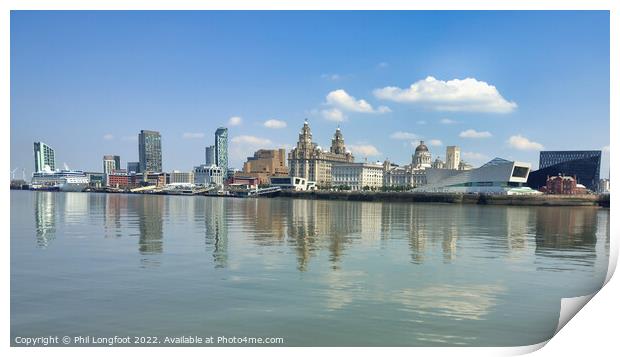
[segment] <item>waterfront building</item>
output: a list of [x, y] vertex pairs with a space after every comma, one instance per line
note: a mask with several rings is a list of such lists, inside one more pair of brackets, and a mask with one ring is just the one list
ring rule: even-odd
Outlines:
[[318, 186], [330, 186], [332, 179], [332, 165], [338, 163], [352, 163], [354, 159], [353, 155], [346, 149], [343, 136], [339, 127], [337, 129], [332, 140], [332, 144], [329, 151], [323, 151], [322, 148], [312, 141], [312, 134], [306, 119], [299, 135], [297, 145], [288, 155], [289, 169], [290, 176], [303, 178], [308, 181], [316, 182]]
[[598, 193], [605, 194], [611, 193], [610, 192], [610, 180], [608, 179], [600, 179], [599, 182], [598, 189]]
[[193, 171], [194, 175], [194, 184], [198, 185], [207, 186], [213, 186], [223, 187], [223, 171], [221, 167], [214, 165], [201, 165], [194, 167]]
[[457, 146], [447, 146], [446, 149], [446, 159], [445, 168], [447, 169], [458, 170], [461, 161], [460, 158], [460, 148]]
[[182, 172], [177, 170], [173, 170], [169, 175], [169, 179], [168, 183], [170, 184], [179, 183], [189, 183], [193, 184], [194, 182], [194, 173], [193, 171], [187, 172]]
[[144, 186], [153, 186], [162, 187], [166, 185], [167, 174], [162, 172], [142, 172], [140, 173], [132, 174], [128, 174], [130, 179], [137, 185]]
[[161, 138], [160, 132], [155, 131], [145, 130], [141, 130], [139, 137], [139, 154], [140, 172], [144, 173], [147, 172], [162, 172], [162, 161]]
[[48, 145], [42, 142], [34, 142], [34, 154], [35, 168], [34, 172], [44, 171], [45, 169], [53, 171], [55, 170], [55, 151]]
[[257, 189], [260, 183], [259, 179], [258, 177], [246, 176], [236, 175], [232, 177], [231, 178], [230, 186], [233, 187], [248, 189]]
[[140, 172], [140, 163], [138, 162], [127, 162], [127, 172], [131, 173], [132, 172], [136, 173]]
[[120, 156], [116, 155], [104, 155], [103, 158], [103, 172], [106, 174], [120, 169]]
[[354, 191], [365, 190], [369, 189], [374, 190], [383, 186], [383, 166], [379, 163], [375, 164], [367, 163], [336, 163], [332, 165], [332, 187], [345, 186]]
[[533, 188], [537, 189], [545, 185], [548, 176], [558, 176], [560, 175], [576, 177], [578, 184], [582, 184], [590, 190], [597, 191], [600, 176], [601, 150], [592, 150], [590, 151], [540, 151], [539, 169], [531, 173], [528, 179], [528, 185]]
[[100, 188], [105, 186], [106, 184], [106, 174], [101, 172], [84, 172], [89, 182], [89, 187], [96, 188]]
[[[120, 156], [114, 155], [104, 155], [103, 158], [103, 171], [104, 175], [108, 175], [111, 173], [115, 172], [120, 169]], [[107, 181], [106, 184], [107, 186]]]
[[125, 172], [113, 172], [107, 175], [107, 186], [119, 189], [127, 189], [132, 188], [137, 186], [134, 174], [129, 173]]
[[413, 169], [424, 169], [429, 168], [433, 165], [431, 162], [432, 158], [427, 146], [424, 143], [424, 141], [420, 141], [420, 144], [416, 148], [414, 153], [412, 156], [412, 162], [411, 164]]
[[406, 187], [411, 188], [420, 186], [426, 184], [426, 180], [425, 169], [415, 169], [410, 165], [403, 166], [397, 166], [385, 171], [384, 170], [383, 186], [390, 187]]
[[420, 141], [413, 154], [411, 164], [403, 166], [393, 165], [387, 159], [384, 163], [384, 171], [383, 186], [388, 187], [414, 188], [422, 186], [427, 183], [426, 173], [428, 169], [450, 170], [456, 173], [460, 170], [471, 170], [472, 166], [460, 160], [460, 149], [456, 146], [448, 146], [446, 152], [446, 163], [438, 157], [432, 162], [432, 156], [428, 148], [424, 143], [424, 141]]
[[431, 167], [433, 168], [437, 168], [441, 169], [446, 168], [446, 165], [438, 156], [435, 161], [432, 163]]
[[288, 176], [284, 177], [270, 177], [270, 186], [279, 187], [283, 190], [303, 191], [312, 190], [316, 190], [316, 182], [310, 181], [302, 177], [297, 177]]
[[216, 156], [215, 145], [210, 145], [205, 148], [205, 163], [207, 166], [216, 165]]
[[286, 165], [286, 153], [285, 149], [270, 150], [262, 149], [257, 151], [256, 151], [252, 157], [248, 157], [246, 162], [244, 163], [241, 175], [257, 177], [259, 180], [259, 184], [269, 184], [269, 177], [274, 176], [288, 176], [288, 169]]
[[432, 168], [426, 170], [426, 176], [427, 184], [412, 190], [415, 192], [434, 192], [457, 193], [477, 193], [500, 194], [514, 195], [521, 194], [539, 194], [541, 193], [526, 186], [528, 176], [531, 168], [531, 164], [523, 162], [510, 161], [500, 158], [496, 158], [478, 168], [467, 170], [436, 169]]
[[588, 190], [582, 184], [578, 184], [576, 177], [572, 176], [561, 176], [551, 176], [547, 178], [546, 185], [540, 189], [543, 192], [549, 194], [575, 195], [578, 194], [586, 194]]
[[215, 133], [215, 165], [221, 168], [223, 175], [224, 179], [228, 177], [228, 129], [224, 127], [219, 127]]

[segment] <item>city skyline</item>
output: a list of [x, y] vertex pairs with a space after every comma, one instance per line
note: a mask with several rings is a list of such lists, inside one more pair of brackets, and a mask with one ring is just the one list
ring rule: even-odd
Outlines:
[[[609, 176], [609, 18], [607, 12], [423, 12], [349, 12], [289, 13], [207, 12], [185, 13], [156, 12], [64, 13], [13, 13], [11, 24], [11, 167], [32, 171], [32, 142], [43, 141], [56, 150], [56, 166], [100, 172], [102, 154], [120, 155], [124, 163], [138, 161], [138, 132], [144, 128], [161, 132], [163, 171], [188, 170], [204, 161], [205, 147], [212, 144], [212, 134], [220, 125], [228, 128], [229, 167], [240, 169], [245, 159], [257, 150], [284, 148], [290, 152], [305, 117], [310, 121], [316, 143], [326, 149], [338, 124], [347, 138], [346, 145], [359, 162], [389, 159], [400, 164], [408, 163], [419, 140], [426, 140], [433, 158], [444, 156], [446, 145], [460, 146], [462, 159], [477, 166], [497, 157], [530, 162], [536, 169], [540, 150], [603, 150], [601, 177]], [[429, 90], [444, 96], [431, 97]], [[44, 53], [48, 65], [40, 64]]]

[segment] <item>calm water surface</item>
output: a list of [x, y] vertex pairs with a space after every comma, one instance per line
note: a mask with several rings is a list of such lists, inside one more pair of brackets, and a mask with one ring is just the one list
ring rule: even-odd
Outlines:
[[11, 337], [56, 335], [221, 336], [284, 337], [286, 345], [321, 346], [343, 345], [347, 346], [528, 345], [551, 338], [559, 318], [560, 298], [589, 294], [600, 288], [606, 274], [609, 251], [609, 210], [587, 207], [494, 207], [488, 206], [325, 201], [280, 198], [245, 199], [171, 196], [11, 191]]

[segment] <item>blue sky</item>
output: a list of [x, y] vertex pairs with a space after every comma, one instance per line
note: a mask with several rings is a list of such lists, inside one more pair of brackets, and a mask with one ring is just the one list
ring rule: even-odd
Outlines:
[[530, 162], [537, 168], [539, 150], [605, 149], [601, 177], [609, 177], [609, 12], [440, 11], [292, 12], [210, 12], [18, 11], [11, 14], [11, 168], [25, 168], [28, 176], [33, 168], [32, 142], [43, 141], [55, 148], [58, 167], [65, 163], [73, 169], [101, 171], [103, 154], [120, 154], [123, 165], [138, 158], [137, 133], [143, 128], [162, 132], [163, 170], [188, 170], [204, 161], [204, 146], [213, 144], [215, 128], [229, 126], [230, 166], [241, 168], [244, 158], [260, 148], [293, 147], [304, 118], [309, 119], [315, 142], [327, 149], [337, 125], [341, 126], [347, 146], [359, 160], [389, 160], [401, 164], [408, 163], [419, 138], [428, 142], [433, 157], [445, 155], [445, 145], [460, 145], [465, 160], [478, 166], [496, 156]]

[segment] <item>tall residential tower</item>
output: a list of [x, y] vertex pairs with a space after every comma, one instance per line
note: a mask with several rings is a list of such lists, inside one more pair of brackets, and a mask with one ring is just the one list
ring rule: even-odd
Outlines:
[[55, 170], [55, 153], [53, 149], [45, 143], [39, 142], [34, 142], [34, 150], [35, 168], [35, 172], [43, 171], [46, 167], [50, 170]]
[[212, 146], [207, 146], [205, 149], [205, 164], [208, 166], [216, 165], [215, 145], [210, 145]]
[[228, 165], [228, 129], [224, 127], [219, 127], [215, 133], [215, 155], [216, 165], [221, 168], [223, 173], [224, 179], [228, 178], [227, 177]]
[[145, 130], [141, 130], [139, 137], [139, 153], [140, 171], [144, 173], [147, 172], [162, 172], [162, 162], [161, 139], [160, 133], [156, 131]]

